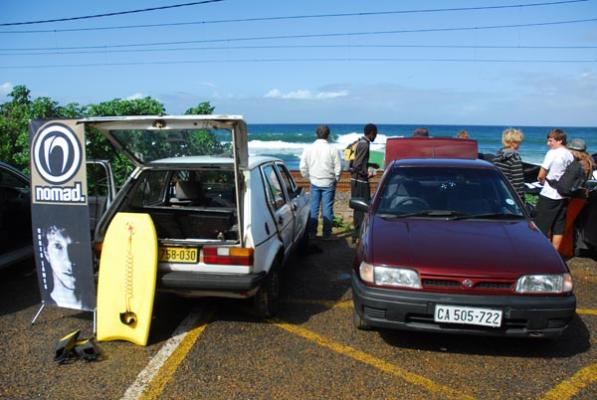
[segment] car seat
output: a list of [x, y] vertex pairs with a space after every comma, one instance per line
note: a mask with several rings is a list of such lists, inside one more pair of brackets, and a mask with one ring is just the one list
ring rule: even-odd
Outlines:
[[204, 206], [208, 201], [204, 195], [202, 183], [198, 181], [177, 181], [175, 188], [175, 197], [170, 199], [170, 202], [175, 205], [181, 205]]

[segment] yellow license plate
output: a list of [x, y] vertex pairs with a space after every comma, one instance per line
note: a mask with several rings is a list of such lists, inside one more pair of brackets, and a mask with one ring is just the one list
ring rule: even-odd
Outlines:
[[196, 263], [198, 259], [198, 249], [194, 248], [174, 247], [159, 247], [158, 254], [160, 262], [183, 263]]

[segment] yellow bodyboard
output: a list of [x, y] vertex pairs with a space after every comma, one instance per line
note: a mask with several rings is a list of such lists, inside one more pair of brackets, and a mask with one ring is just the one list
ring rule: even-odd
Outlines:
[[158, 247], [156, 231], [150, 215], [142, 213], [117, 213], [111, 222], [106, 233], [101, 252], [97, 298], [97, 341], [124, 340], [143, 346], [147, 344], [151, 322], [157, 277]]

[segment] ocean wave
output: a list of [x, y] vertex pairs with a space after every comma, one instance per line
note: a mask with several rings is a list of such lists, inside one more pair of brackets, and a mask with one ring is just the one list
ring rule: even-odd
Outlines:
[[[255, 155], [271, 155], [278, 154], [295, 155], [299, 157], [307, 146], [308, 146], [313, 142], [292, 142], [281, 140], [258, 140], [250, 140], [248, 143], [249, 153]], [[342, 150], [355, 141], [363, 135], [359, 133], [354, 132], [337, 136], [335, 141], [330, 143], [340, 151]], [[385, 151], [387, 136], [379, 133], [375, 141], [371, 145], [371, 150], [380, 151]]]

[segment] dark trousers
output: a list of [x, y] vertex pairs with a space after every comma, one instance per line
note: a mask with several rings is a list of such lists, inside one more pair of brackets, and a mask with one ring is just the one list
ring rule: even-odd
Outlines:
[[[368, 181], [360, 180], [355, 178], [351, 178], [351, 198], [361, 198], [366, 201], [370, 201], [370, 185]], [[359, 234], [364, 215], [362, 211], [355, 210], [353, 217], [353, 223], [355, 230], [353, 236], [357, 237]]]
[[549, 238], [553, 235], [563, 235], [565, 231], [567, 205], [568, 201], [566, 198], [557, 200], [552, 199], [539, 195], [539, 199], [535, 211], [535, 223], [540, 230]]

